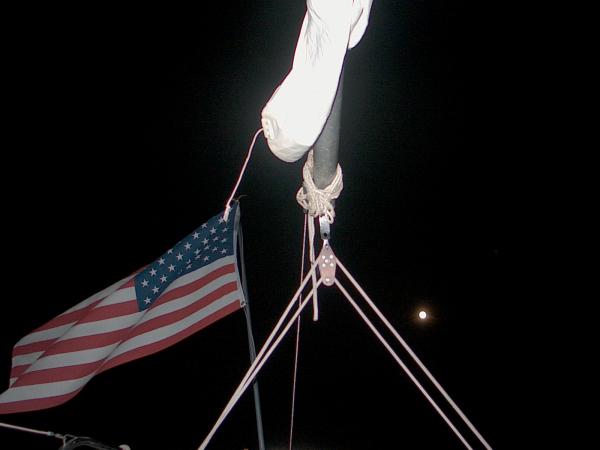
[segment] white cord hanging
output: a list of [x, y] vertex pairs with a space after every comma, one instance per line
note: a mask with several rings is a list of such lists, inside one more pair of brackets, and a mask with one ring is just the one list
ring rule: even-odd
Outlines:
[[231, 207], [230, 205], [240, 184], [246, 168], [250, 159], [254, 145], [258, 136], [264, 129], [260, 128], [256, 132], [249, 147], [245, 161], [232, 192], [226, 203], [225, 207], [224, 220], [227, 221]]
[[[296, 330], [296, 336], [294, 358], [291, 407], [288, 450], [292, 450], [293, 442], [295, 407], [296, 392], [298, 368], [299, 351], [301, 324], [301, 316], [299, 315], [297, 319]], [[308, 216], [306, 214], [305, 217], [303, 230], [302, 249], [301, 265], [300, 276], [300, 284], [304, 276], [304, 269], [306, 245], [306, 240]], [[302, 301], [302, 295], [300, 294], [298, 298], [298, 308], [300, 308]]]

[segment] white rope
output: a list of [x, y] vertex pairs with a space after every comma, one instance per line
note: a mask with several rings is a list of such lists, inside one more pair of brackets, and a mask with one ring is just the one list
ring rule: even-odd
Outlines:
[[458, 437], [468, 450], [472, 450], [472, 448], [454, 425], [415, 377], [412, 373], [385, 339], [378, 331], [372, 323], [366, 316], [360, 307], [359, 307], [337, 279], [335, 279], [335, 283], [354, 308], [392, 356], [409, 377], [438, 413]]
[[462, 411], [451, 398], [410, 347], [381, 312], [358, 283], [352, 276], [342, 263], [338, 259], [337, 264], [380, 319], [413, 359], [451, 406], [487, 450], [492, 450], [492, 448], [487, 442]]
[[[309, 257], [311, 265], [315, 265], [315, 246], [314, 242], [315, 232], [314, 218], [312, 217], [309, 218], [307, 213], [304, 215], [307, 216], [308, 223], [309, 245]], [[313, 321], [317, 321], [319, 316], [318, 299], [318, 294], [316, 288], [313, 297]], [[312, 280], [313, 288], [316, 284], [316, 270], [312, 275]]]
[[[321, 283], [321, 280], [318, 281], [317, 286], [313, 288], [285, 326], [279, 336], [275, 338], [285, 319], [288, 315], [294, 304], [309, 280], [316, 269], [316, 265], [313, 265], [288, 305], [254, 361], [248, 370], [211, 430], [200, 446], [198, 450], [204, 450], [224, 420], [235, 405], [274, 350], [281, 341], [294, 322], [311, 298], [313, 294]], [[270, 343], [275, 339], [273, 345]]]
[[[297, 319], [296, 337], [294, 359], [292, 393], [289, 438], [289, 450], [292, 450], [295, 410], [295, 402], [297, 381], [297, 377], [299, 353], [299, 348], [301, 324], [301, 316], [299, 315]], [[304, 273], [304, 265], [306, 256], [305, 252], [306, 248], [306, 240], [308, 216], [305, 213], [304, 218], [303, 234], [302, 245], [302, 252], [300, 276], [300, 280], [302, 280]], [[302, 294], [298, 298], [298, 307], [299, 309], [302, 302]]]
[[9, 424], [0, 421], [0, 427], [26, 432], [43, 435], [60, 439], [64, 441], [65, 437], [63, 435], [49, 431], [43, 431], [25, 427]]
[[335, 216], [333, 201], [339, 197], [343, 188], [343, 176], [341, 168], [338, 163], [336, 173], [333, 180], [327, 187], [320, 189], [316, 186], [313, 180], [313, 170], [314, 164], [313, 149], [308, 154], [307, 159], [303, 168], [303, 185], [298, 191], [296, 197], [299, 204], [307, 211], [310, 216], [315, 217], [325, 216], [331, 225], [334, 222]]
[[233, 190], [231, 194], [226, 203], [225, 207], [224, 220], [227, 221], [229, 214], [231, 208], [230, 205], [241, 182], [244, 173], [248, 163], [251, 156], [252, 150], [255, 144], [258, 135], [264, 130], [261, 128], [256, 131], [256, 132], [250, 145], [248, 151], [247, 156], [244, 163]]

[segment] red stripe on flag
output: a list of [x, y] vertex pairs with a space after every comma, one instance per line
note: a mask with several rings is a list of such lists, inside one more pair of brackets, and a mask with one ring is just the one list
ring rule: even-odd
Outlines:
[[23, 365], [15, 366], [11, 369], [10, 378], [14, 378], [19, 376], [31, 365], [29, 364], [25, 364]]
[[79, 379], [93, 373], [95, 371], [102, 365], [103, 360], [84, 364], [44, 369], [23, 374], [11, 387], [12, 388], [23, 386]]
[[159, 341], [143, 346], [138, 347], [120, 355], [109, 361], [102, 367], [98, 373], [100, 373], [108, 369], [145, 356], [155, 353], [172, 345], [180, 341], [198, 331], [208, 326], [222, 318], [236, 311], [241, 308], [239, 299], [230, 304], [182, 331]]
[[101, 301], [104, 299], [99, 299], [99, 300], [90, 304], [85, 307], [78, 310], [62, 314], [58, 316], [36, 329], [32, 333], [46, 330], [65, 325], [76, 322], [83, 317]]
[[50, 345], [58, 339], [58, 338], [47, 339], [49, 340], [40, 341], [20, 346], [14, 347], [12, 354], [13, 357], [46, 350]]
[[132, 314], [138, 312], [139, 310], [137, 303], [134, 298], [125, 302], [109, 305], [99, 306], [90, 311], [86, 316], [77, 322], [79, 323], [87, 323], [105, 319], [109, 319], [120, 316]]
[[200, 289], [215, 280], [227, 274], [235, 272], [235, 264], [231, 263], [223, 266], [216, 269], [199, 279], [174, 289], [163, 294], [153, 303], [152, 307], [169, 302], [170, 301], [192, 293]]
[[[99, 320], [109, 319], [120, 316], [132, 314], [138, 312], [138, 307], [136, 301], [129, 301], [131, 302], [113, 305], [108, 305], [103, 307], [97, 308], [89, 313], [86, 317], [82, 318], [78, 323], [87, 323]], [[45, 351], [50, 348], [58, 338], [54, 338], [48, 340], [40, 341], [14, 347], [12, 354], [13, 357], [41, 351]], [[72, 338], [73, 341], [80, 338]], [[68, 340], [59, 342], [67, 342]]]
[[184, 308], [157, 317], [144, 322], [133, 328], [132, 332], [128, 338], [137, 336], [146, 332], [165, 326], [169, 325], [183, 319], [204, 308], [228, 294], [237, 290], [237, 284], [235, 281], [226, 284], [200, 299]]
[[134, 285], [134, 279], [130, 280], [120, 287], [115, 289], [112, 293], [95, 301], [83, 308], [74, 311], [61, 314], [33, 331], [34, 332], [42, 331], [75, 322], [79, 321], [83, 317], [100, 302], [109, 296], [114, 294], [120, 290], [135, 286]]
[[124, 329], [103, 333], [99, 333], [94, 335], [77, 337], [78, 338], [67, 339], [58, 342], [46, 351], [43, 356], [47, 356], [97, 348], [103, 347], [109, 345], [114, 344], [122, 340], [130, 330], [130, 328], [124, 328]]

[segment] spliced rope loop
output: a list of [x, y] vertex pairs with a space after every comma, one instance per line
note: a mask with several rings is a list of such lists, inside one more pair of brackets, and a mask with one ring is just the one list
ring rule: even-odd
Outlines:
[[296, 198], [299, 204], [306, 210], [308, 215], [315, 218], [325, 216], [331, 225], [334, 222], [335, 216], [333, 201], [338, 198], [343, 188], [343, 175], [340, 165], [338, 164], [334, 178], [328, 186], [322, 189], [318, 188], [313, 181], [313, 174], [314, 162], [313, 149], [308, 154], [306, 162], [303, 168], [303, 185], [297, 193]]

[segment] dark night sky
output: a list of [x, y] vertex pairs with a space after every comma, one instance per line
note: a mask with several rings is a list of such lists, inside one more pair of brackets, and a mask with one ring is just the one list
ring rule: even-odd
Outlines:
[[[15, 257], [6, 271], [17, 283], [9, 283], [0, 335], [0, 388], [7, 386], [12, 345], [27, 332], [153, 259], [223, 207], [237, 177], [264, 104], [289, 70], [304, 10], [304, 1], [231, 2], [194, 9], [167, 7], [129, 9], [90, 7], [15, 12], [19, 30], [11, 39], [6, 102], [12, 113], [7, 122], [14, 162], [9, 166], [18, 181], [5, 181], [8, 248]], [[520, 335], [524, 326], [521, 312], [535, 310], [527, 278], [532, 256], [525, 157], [515, 143], [519, 115], [510, 116], [508, 55], [499, 49], [497, 38], [503, 11], [477, 10], [462, 1], [375, 1], [367, 34], [346, 63], [340, 158], [346, 186], [337, 205], [332, 244], [335, 252], [494, 448], [510, 448], [527, 408], [518, 401], [530, 349]], [[45, 430], [91, 436], [114, 445], [127, 442], [134, 450], [155, 449], [192, 450], [200, 444], [248, 366], [244, 315], [237, 312], [169, 349], [98, 375], [69, 403], [45, 411], [0, 417], [2, 421]], [[321, 293], [321, 319], [315, 324], [304, 314], [298, 383], [295, 440], [298, 449], [457, 449], [464, 448], [341, 296], [332, 291]], [[264, 341], [296, 287], [299, 274], [303, 216], [294, 196], [301, 183], [302, 162], [286, 164], [273, 157], [261, 136], [240, 189], [250, 298], [257, 344]], [[287, 448], [294, 338], [288, 337], [259, 376], [268, 449]], [[246, 395], [221, 428], [209, 449], [256, 448], [251, 396]], [[0, 430], [0, 448], [58, 448], [53, 439]], [[434, 317], [426, 325], [413, 319], [420, 306], [426, 306]]]

